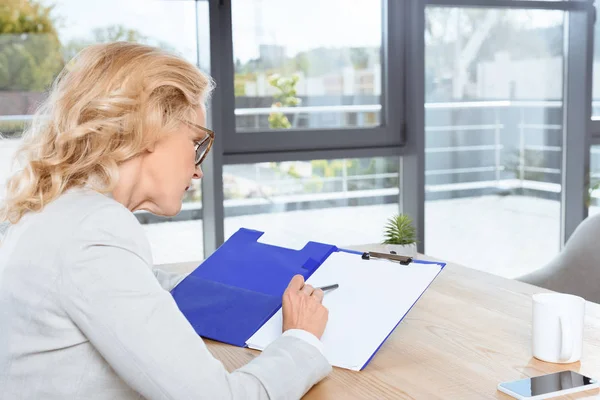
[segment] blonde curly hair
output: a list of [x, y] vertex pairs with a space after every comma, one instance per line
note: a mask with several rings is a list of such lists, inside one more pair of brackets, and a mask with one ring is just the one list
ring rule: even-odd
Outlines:
[[35, 114], [32, 123], [25, 132], [23, 143], [16, 154], [23, 168], [7, 179], [6, 196], [0, 207], [0, 223], [4, 221], [16, 224], [28, 211], [40, 211], [47, 204], [69, 189], [90, 184], [94, 189], [104, 193], [112, 191], [117, 181], [119, 164], [140, 154], [150, 147], [166, 132], [177, 127], [182, 121], [192, 121], [197, 108], [205, 102], [213, 87], [212, 80], [191, 63], [157, 48], [128, 42], [117, 42], [90, 46], [83, 50], [66, 66], [53, 83], [48, 97]]

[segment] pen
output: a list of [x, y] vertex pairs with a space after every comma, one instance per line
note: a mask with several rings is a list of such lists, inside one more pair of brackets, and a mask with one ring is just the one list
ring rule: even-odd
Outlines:
[[336, 289], [340, 286], [337, 284], [333, 284], [331, 285], [323, 286], [315, 288], [316, 289], [320, 289], [324, 292]]

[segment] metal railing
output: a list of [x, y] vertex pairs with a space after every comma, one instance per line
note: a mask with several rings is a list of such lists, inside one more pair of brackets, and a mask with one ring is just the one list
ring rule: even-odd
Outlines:
[[[485, 117], [472, 118], [471, 124], [466, 117], [456, 122], [449, 118], [450, 123], [435, 124], [435, 118], [427, 122], [426, 131], [428, 135], [434, 134], [443, 136], [472, 134], [476, 137], [491, 135], [490, 143], [479, 143], [475, 140], [469, 144], [430, 146], [425, 149], [427, 157], [445, 157], [449, 156], [480, 157], [488, 161], [485, 165], [426, 168], [426, 180], [448, 178], [448, 182], [426, 183], [426, 191], [433, 193], [469, 191], [490, 188], [501, 190], [512, 189], [526, 189], [552, 193], [560, 193], [560, 183], [544, 180], [528, 179], [528, 174], [535, 173], [548, 177], [560, 175], [560, 169], [550, 165], [529, 165], [526, 155], [531, 152], [543, 154], [561, 153], [562, 145], [529, 142], [528, 137], [542, 132], [546, 135], [560, 134], [563, 125], [548, 122], [543, 119], [532, 121], [526, 117], [529, 111], [537, 109], [545, 116], [545, 112], [551, 110], [560, 112], [563, 103], [559, 101], [478, 101], [447, 103], [425, 103], [426, 114], [439, 112], [458, 113], [479, 113], [485, 110]], [[398, 194], [398, 172], [349, 175], [344, 162], [341, 176], [327, 177], [290, 177], [286, 179], [263, 179], [258, 171], [254, 176], [244, 176], [245, 181], [269, 190], [257, 190], [250, 198], [225, 198], [226, 207], [262, 203], [270, 204], [300, 201], [305, 202], [336, 199], [393, 196]], [[340, 114], [381, 113], [381, 104], [353, 105], [235, 109], [236, 118], [252, 116], [257, 118], [274, 112], [281, 112], [288, 115], [336, 113]], [[504, 135], [509, 132], [516, 132], [515, 142], [510, 145], [518, 151], [518, 170], [513, 172], [516, 176], [509, 177], [503, 157], [507, 144]], [[32, 117], [28, 115], [0, 116], [0, 122], [28, 122]], [[518, 113], [518, 120], [509, 127], [502, 113], [512, 109]], [[475, 179], [454, 181], [447, 177], [468, 176], [468, 174], [480, 176]], [[239, 183], [224, 183], [225, 192], [233, 192]], [[316, 179], [322, 189], [312, 192], [306, 186], [314, 184]], [[393, 183], [388, 188], [380, 185], [386, 180]], [[593, 155], [600, 155], [600, 151], [592, 150]], [[592, 177], [600, 177], [600, 173], [594, 173]], [[595, 107], [600, 106], [600, 102], [594, 102]], [[355, 128], [356, 124], [343, 127]]]
[[[560, 168], [528, 164], [527, 153], [562, 152], [562, 146], [530, 143], [527, 139], [531, 132], [559, 132], [563, 129], [561, 124], [546, 123], [542, 121], [530, 122], [525, 118], [526, 110], [536, 109], [547, 110], [556, 110], [562, 107], [562, 101], [522, 101], [503, 100], [499, 101], [479, 101], [444, 103], [425, 103], [425, 111], [455, 111], [490, 110], [493, 114], [488, 121], [468, 124], [463, 123], [435, 125], [430, 123], [426, 125], [426, 133], [437, 133], [449, 135], [468, 132], [484, 134], [490, 133], [494, 136], [491, 144], [481, 144], [429, 147], [425, 148], [426, 155], [458, 153], [464, 154], [493, 153], [489, 165], [466, 167], [426, 168], [425, 177], [461, 175], [480, 173], [493, 173], [493, 179], [426, 185], [426, 190], [432, 192], [448, 192], [488, 188], [496, 188], [501, 190], [521, 188], [556, 193], [560, 192], [560, 184], [526, 179], [529, 172], [550, 175], [560, 175]], [[280, 112], [290, 116], [318, 113], [322, 114], [329, 113], [348, 114], [381, 112], [381, 105], [344, 105], [299, 107], [247, 108], [234, 110], [236, 117], [255, 116], [255, 128], [269, 129], [268, 125], [260, 126], [259, 117], [275, 112]], [[518, 169], [514, 178], [505, 177], [506, 167], [502, 159], [502, 153], [506, 146], [502, 142], [502, 136], [507, 127], [500, 115], [501, 110], [514, 109], [519, 112], [519, 120], [515, 127], [518, 131], [518, 142], [513, 144], [518, 150]], [[265, 181], [256, 176], [254, 181], [266, 187], [278, 187], [277, 192], [285, 191], [284, 188], [299, 187], [310, 182], [310, 178], [292, 178], [287, 182], [281, 180]], [[360, 179], [376, 179], [382, 177], [390, 178], [389, 174], [376, 174], [354, 177], [344, 174], [338, 177], [322, 179], [328, 182], [339, 182], [341, 187], [347, 188], [349, 181]], [[340, 127], [343, 128], [357, 128], [355, 124]], [[392, 178], [399, 178], [397, 173]], [[230, 189], [236, 184], [229, 184]], [[346, 188], [340, 192], [348, 192]], [[347, 197], [344, 193], [339, 196]]]

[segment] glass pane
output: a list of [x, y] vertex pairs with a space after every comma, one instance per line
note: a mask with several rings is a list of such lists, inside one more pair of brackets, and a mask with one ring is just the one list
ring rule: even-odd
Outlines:
[[398, 212], [398, 184], [399, 158], [368, 158], [357, 159], [321, 160], [225, 166], [223, 174], [224, 185], [225, 231], [226, 239], [241, 227], [263, 231], [270, 235], [274, 234], [286, 242], [294, 243], [298, 240], [314, 240], [341, 246], [374, 243], [380, 243], [383, 239], [383, 228], [387, 219]]
[[[20, 14], [25, 22], [0, 35], [0, 63], [5, 67], [0, 74], [0, 132], [10, 140], [0, 139], [0, 191], [9, 173], [8, 164], [15, 147], [19, 144], [24, 125], [30, 119], [36, 104], [45, 97], [45, 91], [68, 60], [88, 44], [120, 40], [134, 41], [157, 46], [178, 54], [196, 64], [198, 60], [198, 43], [203, 47], [208, 36], [208, 24], [196, 25], [196, 11], [200, 20], [208, 20], [208, 2], [196, 2], [192, 0], [130, 0], [126, 1], [108, 0], [101, 2], [84, 2], [77, 0], [55, 0], [52, 8], [43, 1], [37, 11], [29, 1], [9, 2], [8, 6], [13, 8], [7, 15]], [[171, 222], [140, 211], [136, 215], [147, 231], [152, 247], [155, 264], [203, 259], [200, 188], [198, 183], [186, 197], [183, 211], [175, 220], [182, 222]], [[199, 48], [202, 55], [208, 55], [208, 48]], [[201, 61], [201, 66], [210, 65]]]
[[[600, 24], [596, 23], [594, 25], [594, 55], [593, 64], [592, 83], [593, 81], [592, 90], [592, 115], [593, 119], [600, 119]], [[598, 7], [598, 3], [596, 0], [594, 3], [597, 12], [599, 12]]]
[[562, 151], [563, 11], [481, 9], [477, 8], [442, 8], [430, 7], [426, 14], [426, 254], [508, 277], [516, 277], [541, 267], [559, 252], [561, 155]]
[[233, 48], [235, 67], [235, 110], [237, 131], [297, 128], [301, 129], [367, 127], [381, 124], [381, 63], [382, 9], [380, 1], [366, 0], [354, 0], [350, 8], [345, 0], [307, 0], [300, 3], [289, 0], [236, 0], [232, 2]]
[[[19, 139], [12, 139], [5, 133], [9, 130], [3, 127], [0, 131], [5, 137], [4, 139], [0, 138], [0, 198], [4, 197], [5, 189], [5, 183], [11, 174], [15, 169], [13, 166], [13, 159], [20, 141]], [[6, 120], [1, 122], [4, 126], [8, 126]]]
[[589, 207], [588, 212], [589, 216], [600, 212], [600, 146], [596, 145], [591, 147], [590, 156], [590, 173], [588, 183], [587, 203]]

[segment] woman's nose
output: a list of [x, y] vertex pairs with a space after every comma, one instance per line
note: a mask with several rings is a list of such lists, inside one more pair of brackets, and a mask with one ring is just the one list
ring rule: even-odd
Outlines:
[[193, 179], [201, 179], [203, 176], [203, 172], [200, 165], [198, 165], [197, 167], [196, 165], [195, 171], [193, 177]]

